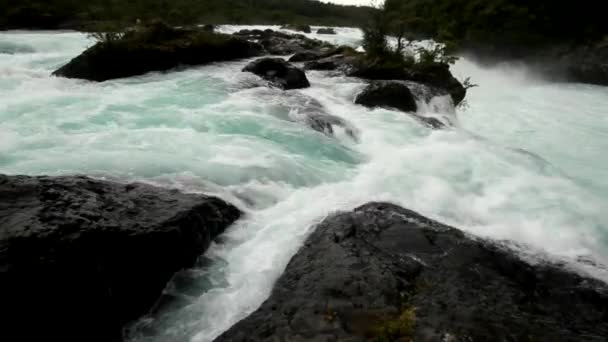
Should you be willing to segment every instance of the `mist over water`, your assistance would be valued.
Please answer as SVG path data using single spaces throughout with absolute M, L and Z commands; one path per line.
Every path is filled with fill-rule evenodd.
M 79 33 L 0 32 L 0 172 L 8 174 L 49 175 L 83 174 L 121 181 L 139 181 L 194 192 L 212 193 L 236 204 L 247 213 L 206 254 L 199 267 L 180 273 L 166 291 L 174 300 L 160 306 L 154 314 L 134 324 L 130 332 L 133 341 L 209 341 L 254 310 L 268 297 L 273 284 L 314 226 L 328 214 L 376 200 L 391 201 L 478 236 L 508 241 L 533 263 L 545 259 L 558 260 L 573 269 L 608 281 L 608 164 L 602 155 L 608 148 L 608 88 L 575 84 L 552 84 L 533 77 L 523 68 L 506 66 L 486 69 L 462 59 L 452 69 L 461 80 L 469 76 L 480 86 L 469 91 L 467 108 L 454 110 L 446 98 L 435 98 L 423 105 L 420 114 L 438 116 L 454 124 L 449 130 L 432 130 L 407 114 L 383 109 L 370 110 L 353 104 L 354 97 L 366 85 L 359 79 L 327 76 L 324 72 L 307 72 L 312 88 L 288 92 L 267 88 L 256 76 L 239 72 L 247 61 L 216 64 L 168 73 L 151 73 L 143 76 L 100 83 L 49 77 L 50 73 L 93 43 Z M 340 117 L 356 130 L 358 140 L 338 129 L 334 138 L 308 128 L 304 109 L 316 98 L 328 115 Z M 357 45 L 361 34 L 355 29 L 338 29 L 338 36 L 313 36 L 341 44 Z M 242 28 L 224 27 L 228 33 Z

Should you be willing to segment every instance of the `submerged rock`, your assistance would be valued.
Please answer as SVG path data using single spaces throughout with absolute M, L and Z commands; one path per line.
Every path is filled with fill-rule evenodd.
M 456 229 L 449 227 L 409 210 L 387 203 L 370 203 L 352 211 L 330 216 L 322 222 L 291 261 L 275 286 L 270 296 L 259 309 L 217 338 L 216 342 L 267 341 L 459 341 L 465 342 L 506 341 L 604 341 L 608 333 L 608 295 L 606 285 L 577 275 L 551 264 L 530 265 L 516 256 L 513 251 L 494 243 L 473 238 Z
M 55 71 L 53 75 L 63 77 L 84 79 L 94 81 L 101 81 L 144 74 L 151 71 L 165 71 L 181 65 L 197 65 L 220 61 L 225 61 L 262 55 L 262 47 L 258 44 L 227 35 L 210 32 L 200 29 L 196 30 L 172 28 L 161 23 L 155 23 L 151 25 L 133 30 L 120 37 L 116 37 L 99 42 L 61 68 Z
M 240 216 L 240 210 L 220 199 L 199 195 L 190 195 L 142 184 L 121 184 L 81 177 L 33 177 L 0 175 L 0 304 L 0 319 L 3 324 L 0 334 L 0 340 L 45 341 L 120 341 L 121 328 L 127 323 L 146 313 L 160 296 L 163 289 L 176 271 L 192 266 L 214 237 L 221 233 Z
M 303 70 L 296 67 L 281 58 L 262 58 L 248 64 L 243 70 L 245 72 L 251 72 L 269 81 L 273 85 L 285 90 L 305 88 L 310 87 L 310 84 Z
M 335 134 L 338 129 L 342 129 L 347 136 L 355 142 L 359 142 L 358 130 L 353 125 L 342 118 L 328 113 L 326 109 L 320 102 L 313 98 L 299 93 L 292 93 L 289 100 L 290 106 L 290 111 L 295 111 L 299 116 L 303 117 L 306 124 L 314 130 L 331 137 L 335 137 Z
M 317 30 L 317 34 L 321 34 L 334 35 L 336 34 L 336 31 L 332 28 L 322 28 Z

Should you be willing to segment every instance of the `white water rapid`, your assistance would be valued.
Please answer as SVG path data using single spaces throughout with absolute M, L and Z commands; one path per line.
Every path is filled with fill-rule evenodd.
M 178 299 L 132 327 L 132 341 L 209 341 L 257 308 L 268 296 L 274 283 L 313 227 L 329 213 L 352 208 L 370 201 L 391 201 L 479 236 L 517 243 L 523 256 L 533 261 L 548 258 L 563 261 L 565 266 L 608 281 L 608 178 L 608 162 L 604 157 L 608 147 L 608 88 L 576 84 L 553 84 L 531 77 L 531 73 L 521 67 L 482 68 L 463 58 L 452 69 L 459 78 L 469 77 L 480 86 L 469 91 L 467 109 L 454 110 L 440 97 L 425 103 L 423 115 L 449 116 L 455 127 L 434 131 L 405 113 L 382 109 L 370 110 L 353 104 L 354 97 L 365 86 L 362 80 L 343 77 L 328 77 L 324 72 L 307 72 L 312 88 L 286 92 L 262 86 L 255 76 L 239 72 L 248 61 L 215 64 L 167 73 L 151 73 L 144 76 L 99 83 L 50 77 L 50 73 L 92 44 L 83 34 L 68 32 L 0 32 L 0 173 L 38 175 L 82 174 L 121 181 L 141 181 L 191 192 L 212 193 L 236 204 L 246 212 L 245 217 L 227 231 L 202 259 L 199 267 L 180 274 L 166 291 Z M 310 96 L 322 104 L 329 114 L 341 118 L 356 129 L 358 142 L 339 131 L 335 138 L 313 131 L 303 122 L 301 111 Z M 338 29 L 338 35 L 321 37 L 335 43 L 356 45 L 361 38 L 358 29 Z M 228 32 L 241 28 L 225 27 Z

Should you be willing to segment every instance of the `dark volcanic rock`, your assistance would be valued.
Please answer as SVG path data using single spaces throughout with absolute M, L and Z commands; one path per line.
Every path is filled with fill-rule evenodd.
M 269 299 L 256 311 L 218 338 L 216 342 L 267 341 L 450 341 L 454 342 L 517 341 L 604 341 L 608 333 L 608 293 L 605 285 L 568 272 L 551 264 L 531 265 L 521 260 L 506 248 L 490 242 L 474 239 L 457 230 L 392 204 L 371 203 L 349 212 L 329 217 L 319 225 L 290 263 L 276 284 Z
M 336 31 L 332 28 L 322 28 L 317 30 L 317 34 L 321 34 L 334 35 L 336 34 Z
M 310 26 L 309 25 L 301 24 L 303 25 L 295 24 L 297 25 L 291 24 L 287 25 L 285 25 L 280 28 L 282 29 L 296 31 L 307 33 L 311 33 L 312 31 Z
M 53 73 L 56 76 L 85 79 L 95 81 L 101 81 L 144 74 L 151 71 L 165 71 L 181 65 L 198 65 L 218 61 L 225 61 L 262 55 L 262 47 L 258 44 L 228 35 L 214 33 L 201 30 L 175 29 L 160 23 L 155 24 L 129 32 L 122 38 L 98 43 Z
M 271 82 L 271 84 L 285 90 L 305 88 L 311 86 L 304 72 L 304 71 L 292 65 L 283 59 L 279 58 L 262 58 L 248 64 L 243 70 L 245 72 L 251 72 Z
M 146 313 L 160 296 L 163 289 L 174 273 L 193 264 L 213 239 L 240 216 L 240 210 L 218 198 L 185 194 L 141 184 L 121 184 L 80 177 L 33 177 L 0 175 L 0 319 L 4 327 L 0 330 L 0 341 L 119 341 L 122 326 Z
M 367 87 L 356 97 L 355 102 L 357 104 L 363 105 L 370 108 L 377 107 L 394 108 L 406 112 L 416 112 L 417 108 L 416 100 L 409 88 L 407 83 L 399 81 L 377 81 L 372 83 Z
M 288 55 L 300 52 L 312 50 L 330 49 L 334 46 L 324 41 L 309 38 L 301 34 L 289 34 L 268 29 L 266 30 L 241 30 L 233 35 L 252 41 L 260 43 L 270 55 Z

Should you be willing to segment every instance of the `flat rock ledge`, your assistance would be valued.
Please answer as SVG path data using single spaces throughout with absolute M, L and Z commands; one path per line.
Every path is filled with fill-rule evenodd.
M 269 299 L 256 311 L 215 340 L 219 342 L 256 341 L 447 341 L 604 341 L 608 333 L 608 296 L 605 284 L 573 274 L 555 265 L 545 263 L 533 266 L 523 261 L 506 247 L 472 238 L 460 231 L 424 217 L 412 211 L 387 203 L 371 203 L 351 211 L 331 216 L 319 225 L 290 263 L 276 284 Z
M 0 319 L 3 325 L 0 335 L 1 341 L 120 341 L 122 326 L 143 315 L 152 307 L 175 272 L 193 265 L 215 237 L 240 217 L 240 210 L 216 197 L 186 194 L 142 184 L 122 184 L 81 177 L 33 177 L 0 175 Z

